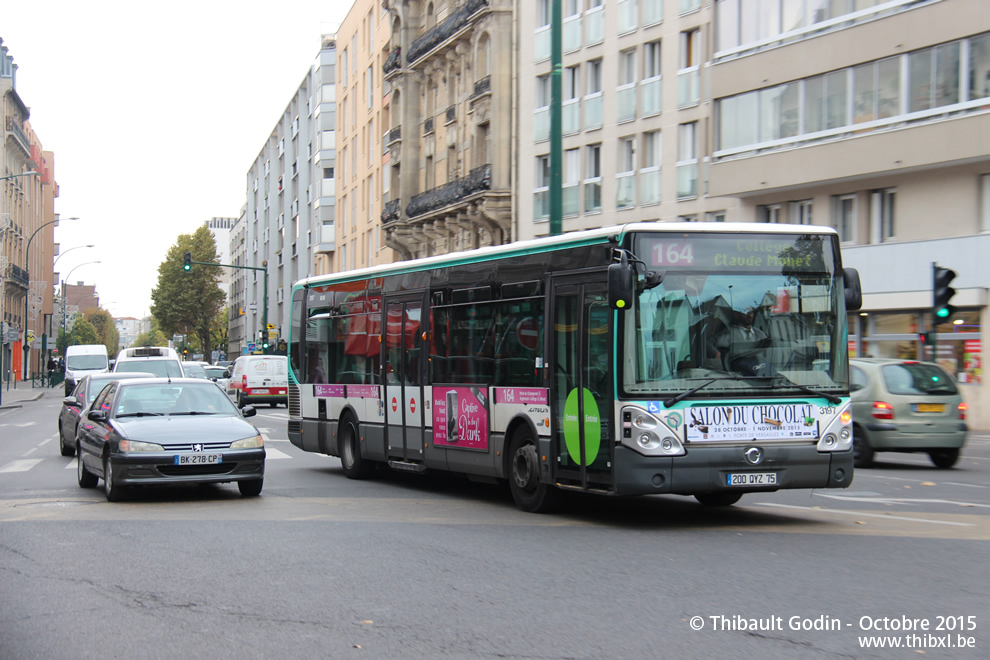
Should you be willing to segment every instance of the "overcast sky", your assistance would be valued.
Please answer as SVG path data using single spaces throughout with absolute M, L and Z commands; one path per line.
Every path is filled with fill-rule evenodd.
M 55 268 L 64 277 L 78 265 L 70 281 L 96 285 L 102 307 L 115 316 L 141 317 L 148 314 L 159 265 L 179 234 L 190 233 L 211 217 L 237 217 L 245 201 L 246 173 L 319 53 L 321 33 L 334 33 L 353 3 L 349 0 L 178 0 L 164 4 L 115 0 L 4 1 L 0 16 L 0 36 L 18 68 L 16 90 L 31 112 L 30 123 L 45 149 L 55 152 L 55 177 L 61 190 L 54 209 L 63 218 L 78 216 L 79 221 L 61 222 L 54 235 L 64 255 Z M 66 251 L 92 242 L 96 248 Z M 103 263 L 80 266 L 96 259 Z

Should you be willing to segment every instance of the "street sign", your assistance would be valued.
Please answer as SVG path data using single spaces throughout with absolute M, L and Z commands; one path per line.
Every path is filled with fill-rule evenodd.
M 276 326 L 272 324 L 267 324 L 267 329 L 270 330 L 275 330 Z
M 269 330 L 268 333 L 268 337 L 270 341 L 272 341 L 276 340 L 278 335 L 277 331 L 273 330 Z

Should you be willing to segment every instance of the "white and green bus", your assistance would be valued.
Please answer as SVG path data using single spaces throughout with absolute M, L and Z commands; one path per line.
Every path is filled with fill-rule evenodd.
M 506 481 L 519 508 L 534 512 L 550 510 L 565 490 L 615 495 L 672 494 L 693 496 L 705 505 L 730 505 L 748 492 L 801 488 L 845 488 L 854 479 L 846 313 L 861 306 L 859 274 L 841 266 L 838 236 L 831 228 L 769 224 L 640 223 L 575 233 L 304 279 L 292 288 L 288 437 L 301 449 L 340 457 L 347 478 L 369 478 L 381 467 L 427 473 L 443 471 Z

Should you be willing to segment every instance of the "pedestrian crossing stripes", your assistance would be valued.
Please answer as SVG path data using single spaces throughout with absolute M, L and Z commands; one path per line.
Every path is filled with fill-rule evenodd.
M 0 467 L 0 473 L 24 472 L 29 470 L 39 463 L 40 463 L 45 459 L 23 459 L 21 460 L 17 460 Z

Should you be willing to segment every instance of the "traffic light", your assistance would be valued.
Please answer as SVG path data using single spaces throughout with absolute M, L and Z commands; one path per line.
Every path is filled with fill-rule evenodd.
M 932 333 L 927 331 L 919 333 L 919 340 L 925 347 L 931 343 Z
M 192 263 L 191 256 L 191 252 L 185 252 L 183 259 L 183 270 L 187 272 L 191 270 Z
M 947 268 L 943 268 L 933 264 L 933 313 L 937 319 L 947 319 L 955 313 L 955 308 L 949 304 L 951 299 L 956 292 L 950 285 L 951 281 L 956 277 L 956 273 L 952 270 Z
M 264 339 L 262 343 L 262 346 L 263 352 L 267 354 L 269 350 L 270 345 L 268 339 Z

